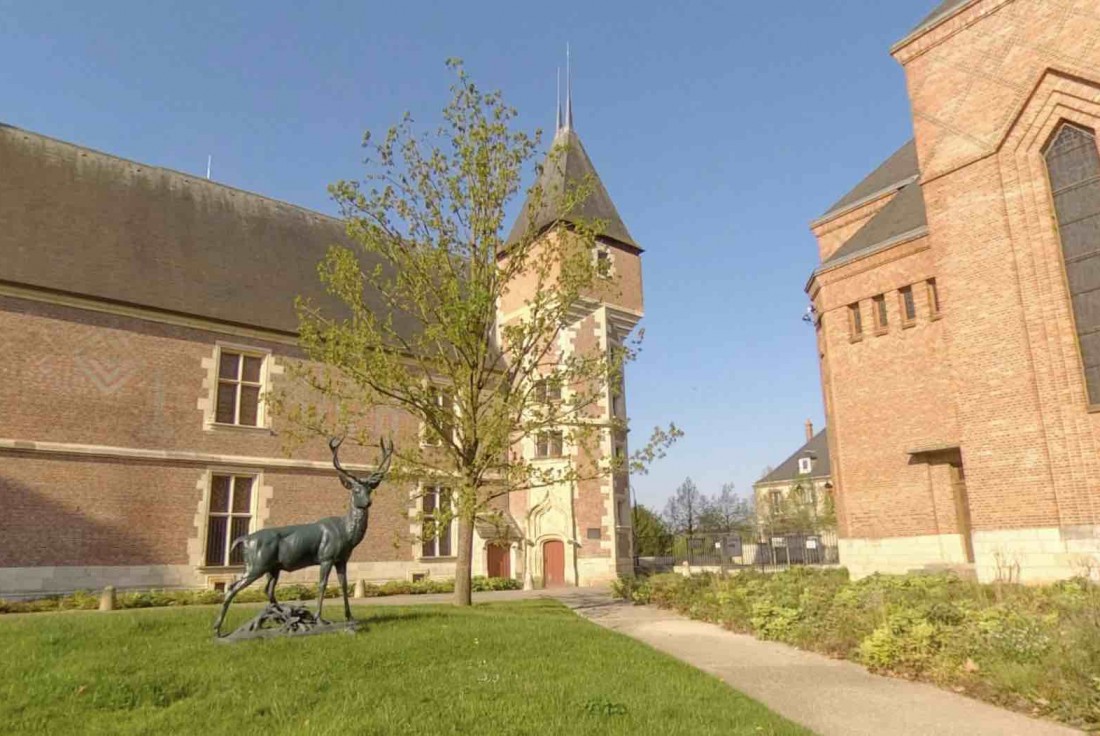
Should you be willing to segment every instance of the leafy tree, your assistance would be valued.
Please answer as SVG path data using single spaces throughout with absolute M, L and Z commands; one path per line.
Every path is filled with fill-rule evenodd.
M 626 420 L 595 421 L 597 403 L 621 380 L 624 364 L 634 357 L 634 344 L 570 355 L 558 355 L 559 336 L 573 324 L 587 297 L 615 288 L 599 277 L 593 253 L 602 224 L 573 217 L 545 233 L 536 228 L 536 217 L 514 243 L 503 238 L 507 205 L 521 192 L 522 175 L 539 148 L 541 135 L 512 130 L 516 113 L 496 91 L 484 92 L 453 59 L 447 63 L 457 74 L 442 126 L 432 135 L 416 134 L 408 114 L 377 143 L 367 133 L 364 181 L 341 181 L 330 187 L 354 247 L 333 246 L 319 267 L 320 279 L 344 310 L 329 313 L 299 298 L 300 344 L 307 358 L 289 371 L 309 390 L 304 397 L 284 391 L 272 403 L 288 420 L 295 438 L 343 431 L 362 445 L 375 443 L 371 428 L 378 411 L 397 410 L 414 418 L 420 427 L 404 430 L 397 443 L 392 479 L 407 482 L 429 479 L 449 487 L 446 503 L 439 501 L 423 528 L 428 536 L 458 521 L 455 603 L 470 605 L 474 521 L 502 507 L 509 493 L 597 478 L 626 470 L 641 472 L 681 435 L 675 425 L 654 432 L 651 441 L 628 458 L 603 458 L 595 451 L 608 433 L 625 434 Z M 561 192 L 543 192 L 538 182 L 526 192 L 534 211 L 551 208 L 560 223 L 584 201 L 594 185 L 586 180 Z M 573 463 L 531 463 L 516 448 L 542 441 L 565 448 Z M 527 295 L 517 318 L 498 325 L 498 307 L 512 290 Z M 543 379 L 565 388 L 560 400 L 546 401 Z M 376 294 L 388 308 L 381 314 L 363 299 L 366 292 Z M 546 165 L 553 166 L 562 152 L 553 150 Z
M 720 494 L 707 499 L 701 514 L 699 524 L 701 531 L 726 534 L 741 533 L 749 531 L 753 528 L 754 514 L 752 503 L 735 492 L 734 483 L 723 484 Z
M 636 505 L 633 509 L 632 518 L 635 543 L 635 554 L 646 557 L 655 556 L 666 556 L 672 553 L 672 535 L 665 521 L 653 511 L 644 505 Z
M 799 475 L 793 480 L 789 490 L 783 495 L 777 506 L 770 500 L 768 514 L 764 520 L 764 526 L 770 534 L 810 534 L 830 529 L 835 529 L 836 524 L 835 509 L 831 494 L 825 493 L 823 497 L 821 492 L 816 489 L 814 482 L 808 475 Z
M 665 519 L 671 529 L 676 533 L 690 536 L 698 532 L 701 518 L 707 506 L 707 499 L 698 489 L 692 479 L 688 477 L 677 489 L 675 494 L 667 503 L 664 513 Z

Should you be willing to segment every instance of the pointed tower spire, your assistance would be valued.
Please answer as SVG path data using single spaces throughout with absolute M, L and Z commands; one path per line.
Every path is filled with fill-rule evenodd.
M 557 76 L 556 110 L 556 124 L 555 133 L 560 132 L 563 122 L 562 118 L 561 95 L 561 80 L 560 67 L 558 67 L 556 76 Z
M 570 46 L 567 41 L 566 55 L 567 57 L 566 82 L 566 101 L 565 124 L 565 128 L 571 130 L 573 126 L 572 99 L 571 90 L 571 63 Z

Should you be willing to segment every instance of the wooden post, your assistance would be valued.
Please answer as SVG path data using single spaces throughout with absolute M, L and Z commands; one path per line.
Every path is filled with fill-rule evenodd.
M 109 585 L 104 588 L 100 598 L 99 611 L 111 611 L 115 609 L 116 603 L 115 587 Z
M 354 598 L 361 599 L 366 597 L 366 590 L 365 581 L 361 579 L 356 581 L 354 592 Z

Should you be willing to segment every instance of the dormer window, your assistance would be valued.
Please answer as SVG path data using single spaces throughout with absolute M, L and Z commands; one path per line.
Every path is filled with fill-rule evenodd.
M 799 474 L 809 474 L 812 470 L 812 457 L 803 457 L 799 459 Z

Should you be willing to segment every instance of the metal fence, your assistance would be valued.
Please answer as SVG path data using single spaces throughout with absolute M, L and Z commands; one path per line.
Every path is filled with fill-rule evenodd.
M 836 535 L 832 531 L 804 534 L 775 534 L 758 536 L 737 534 L 705 534 L 675 537 L 672 546 L 672 555 L 658 558 L 639 558 L 637 567 L 640 574 L 671 570 L 685 566 L 717 571 L 732 571 L 740 569 L 755 569 L 763 571 L 775 571 L 797 566 L 820 566 L 840 564 Z

